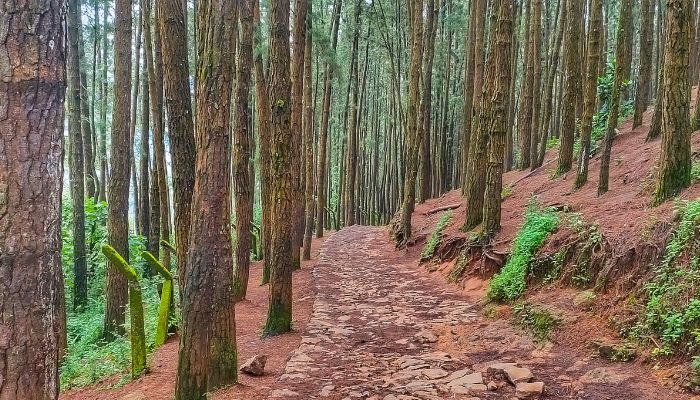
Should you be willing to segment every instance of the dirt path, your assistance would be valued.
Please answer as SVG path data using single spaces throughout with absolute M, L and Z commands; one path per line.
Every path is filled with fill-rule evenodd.
M 308 399 L 370 399 L 374 400 L 421 399 L 514 399 L 515 388 L 488 366 L 497 362 L 513 362 L 532 371 L 535 380 L 545 382 L 545 399 L 687 399 L 691 397 L 660 386 L 646 368 L 636 364 L 613 363 L 551 344 L 543 346 L 535 344 L 526 333 L 519 331 L 504 320 L 489 320 L 479 315 L 479 308 L 469 303 L 455 291 L 417 267 L 412 259 L 402 258 L 403 253 L 394 251 L 385 228 L 352 226 L 337 232 L 326 241 L 313 272 L 317 293 L 312 316 L 300 346 L 293 354 L 271 394 L 271 398 Z

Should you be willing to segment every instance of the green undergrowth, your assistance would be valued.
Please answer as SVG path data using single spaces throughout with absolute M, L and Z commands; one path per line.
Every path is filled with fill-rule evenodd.
M 453 213 L 451 212 L 447 212 L 440 218 L 434 230 L 429 238 L 426 242 L 421 252 L 421 261 L 427 260 L 433 257 L 434 252 L 442 237 L 442 233 L 452 219 Z
M 656 269 L 654 278 L 645 287 L 647 298 L 645 310 L 642 320 L 631 330 L 631 337 L 650 338 L 656 344 L 655 355 L 670 355 L 679 350 L 690 355 L 697 354 L 700 349 L 700 294 L 698 290 L 700 286 L 700 233 L 698 229 L 700 221 L 700 198 L 698 200 L 678 202 L 677 207 L 678 222 L 666 246 L 663 259 Z
M 63 199 L 62 236 L 63 240 L 62 259 L 66 300 L 67 343 L 66 356 L 61 360 L 60 375 L 61 390 L 90 385 L 107 377 L 120 374 L 122 378 L 116 381 L 115 386 L 128 382 L 131 363 L 131 348 L 129 339 L 130 321 L 128 311 L 125 326 L 127 334 L 109 342 L 103 340 L 103 327 L 105 307 L 106 260 L 101 251 L 102 245 L 106 243 L 106 228 L 107 208 L 106 203 L 87 200 L 85 205 L 86 217 L 86 242 L 88 246 L 86 257 L 88 268 L 88 304 L 77 309 L 73 308 L 73 289 L 74 285 L 72 227 L 72 204 L 69 199 Z M 164 280 L 156 274 L 151 278 L 142 278 L 141 285 L 143 300 L 147 353 L 152 352 L 156 330 L 160 298 L 158 292 L 158 285 Z M 132 234 L 129 239 L 130 251 L 129 261 L 140 276 L 153 275 L 144 273 L 147 264 L 139 254 L 145 249 L 144 238 Z M 171 320 L 170 324 L 177 324 L 176 320 Z M 179 312 L 171 314 L 177 316 Z
M 562 322 L 560 318 L 552 313 L 544 309 L 527 302 L 520 302 L 514 306 L 512 312 L 517 324 L 529 330 L 535 339 L 541 342 L 549 340 L 551 331 Z
M 502 301 L 513 300 L 521 296 L 526 288 L 526 281 L 529 264 L 550 234 L 558 228 L 559 218 L 556 212 L 551 209 L 540 209 L 535 201 L 531 201 L 526 211 L 524 222 L 520 228 L 513 242 L 512 252 L 506 264 L 500 272 L 494 276 L 490 282 L 487 297 L 491 301 Z

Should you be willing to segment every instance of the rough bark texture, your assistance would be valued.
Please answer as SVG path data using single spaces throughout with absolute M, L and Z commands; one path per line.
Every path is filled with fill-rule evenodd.
M 676 195 L 691 183 L 691 150 L 690 137 L 691 131 L 689 122 L 690 88 L 689 77 L 687 72 L 689 67 L 689 34 L 691 13 L 689 0 L 668 0 L 666 4 L 667 8 L 665 50 L 664 65 L 661 92 L 663 99 L 663 107 L 661 119 L 662 142 L 659 171 L 654 200 L 656 204 Z
M 130 171 L 132 152 L 124 149 L 131 149 L 130 125 L 131 67 L 132 6 L 130 0 L 115 0 L 114 78 L 113 117 L 112 124 L 110 155 L 111 165 L 107 197 L 108 201 L 107 242 L 129 262 L 128 227 L 128 203 L 130 179 Z M 128 290 L 127 281 L 112 262 L 108 262 L 107 277 L 107 288 L 104 325 L 104 335 L 108 338 L 124 333 L 125 312 Z
M 181 0 L 157 0 L 157 9 L 158 23 L 161 32 L 164 96 L 168 114 L 168 127 L 172 164 L 175 246 L 177 250 L 178 272 L 181 284 L 186 270 L 186 266 L 192 197 L 192 192 L 194 185 L 195 146 L 189 84 L 186 20 Z
M 350 226 L 355 224 L 355 210 L 356 206 L 355 195 L 355 187 L 357 172 L 358 152 L 357 145 L 358 100 L 359 90 L 358 51 L 359 33 L 360 25 L 361 1 L 356 1 L 354 9 L 354 15 L 353 34 L 349 78 L 348 85 L 352 86 L 350 100 L 348 107 L 350 112 L 347 120 L 346 143 L 346 154 L 344 188 L 344 209 L 345 213 L 344 217 L 345 225 Z
M 244 0 L 239 3 L 239 39 L 237 55 L 238 59 L 235 96 L 233 151 L 233 161 L 236 233 L 234 292 L 235 300 L 245 299 L 248 283 L 251 246 L 251 236 L 253 207 L 251 193 L 252 187 L 252 179 L 249 166 L 251 155 L 251 151 L 249 123 L 250 116 L 248 98 L 249 98 L 251 69 L 253 62 L 253 0 Z
M 534 23 L 533 2 L 526 2 L 525 6 L 526 10 L 526 14 L 529 22 L 525 30 L 525 62 L 521 89 L 519 121 L 518 125 L 519 131 L 520 156 L 519 169 L 524 170 L 530 167 L 531 162 L 530 153 L 531 141 L 532 117 L 534 66 L 533 41 L 533 27 Z
M 631 17 L 632 5 L 631 0 L 622 0 L 620 4 L 620 20 L 618 26 L 616 56 L 615 73 L 613 86 L 608 105 L 608 116 L 601 160 L 598 188 L 598 195 L 602 195 L 608 191 L 608 186 L 611 152 L 618 120 L 620 101 L 620 97 L 622 94 L 622 87 L 625 77 L 625 67 L 628 63 L 625 41 L 628 39 L 627 31 L 631 29 Z
M 578 158 L 578 162 L 577 175 L 574 184 L 575 189 L 582 187 L 587 182 L 588 176 L 588 169 L 590 156 L 592 123 L 596 107 L 597 87 L 597 83 L 600 52 L 600 34 L 602 26 L 602 0 L 593 0 L 591 4 L 591 9 L 590 13 L 591 19 L 588 36 L 587 57 L 586 70 L 587 74 L 585 82 L 583 114 L 581 120 L 581 146 Z
M 271 211 L 271 252 L 268 313 L 264 332 L 268 335 L 280 334 L 291 330 L 292 314 L 292 272 L 293 268 L 292 253 L 294 246 L 292 234 L 294 227 L 293 213 L 294 169 L 299 168 L 299 164 L 292 164 L 292 153 L 296 151 L 292 147 L 297 146 L 299 132 L 292 132 L 290 128 L 291 104 L 289 29 L 289 15 L 290 9 L 288 0 L 272 0 L 269 9 L 270 43 L 270 68 L 268 93 L 271 121 L 270 127 L 271 137 L 271 198 L 275 199 Z
M 139 194 L 139 223 L 140 233 L 147 238 L 147 248 L 150 250 L 152 246 L 150 242 L 151 222 L 150 188 L 151 184 L 149 175 L 150 153 L 150 112 L 149 107 L 150 101 L 149 97 L 148 76 L 148 69 L 144 68 L 142 75 L 142 96 L 140 134 L 140 152 L 139 173 L 140 177 Z M 148 29 L 150 25 L 143 18 L 144 29 Z M 143 2 L 150 0 L 142 0 L 142 9 L 143 11 Z M 159 245 L 156 241 L 155 246 Z
M 196 175 L 192 208 L 192 224 L 189 243 L 188 268 L 185 274 L 182 302 L 183 321 L 180 345 L 175 399 L 180 400 L 200 399 L 208 392 L 222 386 L 235 383 L 237 379 L 237 370 L 234 303 L 233 294 L 233 258 L 230 231 L 230 187 L 231 181 L 230 106 L 233 60 L 230 56 L 234 46 L 234 3 L 226 0 L 199 0 L 198 21 L 197 109 L 196 130 L 197 140 Z
M 562 118 L 560 136 L 560 144 L 557 174 L 562 174 L 568 172 L 572 166 L 574 139 L 576 131 L 576 104 L 581 94 L 580 43 L 580 22 L 582 17 L 583 1 L 577 0 L 567 0 L 567 31 L 565 43 L 565 50 L 566 54 L 565 61 L 566 78 L 562 103 Z
M 61 352 L 64 324 L 63 284 L 61 268 L 61 194 L 62 190 L 65 76 L 64 6 L 62 0 L 31 1 L 2 1 L 0 9 L 13 11 L 0 13 L 0 144 L 0 338 L 0 399 L 57 400 L 59 391 L 58 363 Z
M 511 51 L 513 27 L 512 17 L 514 4 L 514 0 L 498 0 L 493 4 L 494 8 L 498 7 L 498 17 L 495 29 L 494 53 L 492 57 L 493 61 L 489 69 L 489 78 L 491 82 L 487 82 L 487 88 L 485 106 L 486 121 L 489 127 L 488 154 L 486 168 L 486 184 L 484 198 L 483 232 L 489 235 L 500 229 L 501 211 L 501 198 L 505 143 L 508 129 L 508 105 L 510 98 L 510 85 L 512 77 L 511 66 Z
M 635 109 L 633 121 L 633 127 L 641 126 L 643 114 L 646 110 L 649 104 L 652 78 L 653 50 L 653 34 L 655 6 L 654 1 L 650 0 L 641 0 L 641 14 L 642 18 L 640 35 L 639 72 L 639 76 L 637 80 L 637 86 L 635 100 Z
M 543 136 L 540 131 L 540 120 L 541 102 L 542 98 L 541 93 L 542 69 L 541 51 L 542 9 L 542 0 L 534 0 L 532 7 L 533 17 L 531 23 L 531 33 L 533 60 L 533 80 L 532 119 L 530 149 L 529 148 L 531 169 L 539 167 L 538 158 L 539 139 Z

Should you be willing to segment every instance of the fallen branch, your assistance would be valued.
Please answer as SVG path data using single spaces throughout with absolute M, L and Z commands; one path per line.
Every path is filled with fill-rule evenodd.
M 520 178 L 508 185 L 511 188 L 521 181 L 531 176 L 537 172 L 545 166 L 558 159 L 559 158 L 555 158 L 547 161 L 541 166 L 534 169 L 524 176 Z
M 425 216 L 434 214 L 439 212 L 451 210 L 458 208 L 463 204 L 461 203 L 455 203 L 457 204 L 453 204 L 432 209 L 423 213 Z

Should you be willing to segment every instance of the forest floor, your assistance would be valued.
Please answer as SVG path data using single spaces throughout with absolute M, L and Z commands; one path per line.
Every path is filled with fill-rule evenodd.
M 571 305 L 579 290 L 562 283 L 532 287 L 526 294 L 526 301 L 557 311 L 563 322 L 551 331 L 549 340 L 537 340 L 514 320 L 510 306 L 484 305 L 483 299 L 491 273 L 475 264 L 456 285 L 446 281 L 455 264 L 455 259 L 419 264 L 421 245 L 446 211 L 432 212 L 438 208 L 455 205 L 454 216 L 442 235 L 447 241 L 468 235 L 458 230 L 464 219 L 461 194 L 456 190 L 417 206 L 413 219 L 415 246 L 397 252 L 386 227 L 351 226 L 328 236 L 325 243 L 314 242 L 314 258 L 294 274 L 294 333 L 265 339 L 259 338 L 267 307 L 267 287 L 260 287 L 260 262 L 253 265 L 248 300 L 238 305 L 236 311 L 240 362 L 258 353 L 269 356 L 265 377 L 241 376 L 241 385 L 215 392 L 214 399 L 361 399 L 386 400 L 435 399 L 514 399 L 515 387 L 506 382 L 496 363 L 514 363 L 531 371 L 535 381 L 545 382 L 544 399 L 619 400 L 671 400 L 700 399 L 677 389 L 682 372 L 671 364 L 661 364 L 644 354 L 629 362 L 615 362 L 602 358 L 590 342 L 622 340 L 611 324 L 611 315 L 622 312 L 627 294 L 644 283 L 650 269 L 633 263 L 616 263 L 613 280 L 589 311 Z M 600 157 L 591 159 L 589 182 L 577 191 L 572 191 L 573 173 L 551 178 L 556 165 L 557 149 L 548 151 L 544 166 L 533 173 L 515 170 L 504 175 L 504 185 L 510 189 L 503 202 L 502 231 L 493 240 L 493 250 L 507 253 L 523 219 L 524 210 L 534 195 L 542 206 L 565 206 L 569 212 L 579 213 L 584 221 L 596 225 L 614 254 L 636 253 L 644 246 L 663 248 L 663 239 L 653 227 L 673 220 L 674 206 L 671 201 L 653 209 L 649 206 L 661 140 L 644 142 L 652 114 L 648 110 L 642 126 L 632 130 L 631 121 L 621 123 L 611 158 L 610 192 L 598 198 L 596 194 Z M 177 338 L 173 338 L 152 356 L 150 373 L 117 389 L 109 389 L 118 380 L 117 376 L 91 387 L 66 391 L 60 398 L 75 400 L 102 399 L 144 400 L 172 398 L 177 364 Z M 695 184 L 682 193 L 681 198 L 694 199 L 700 196 L 700 185 Z M 694 134 L 693 149 L 700 149 L 700 135 Z

